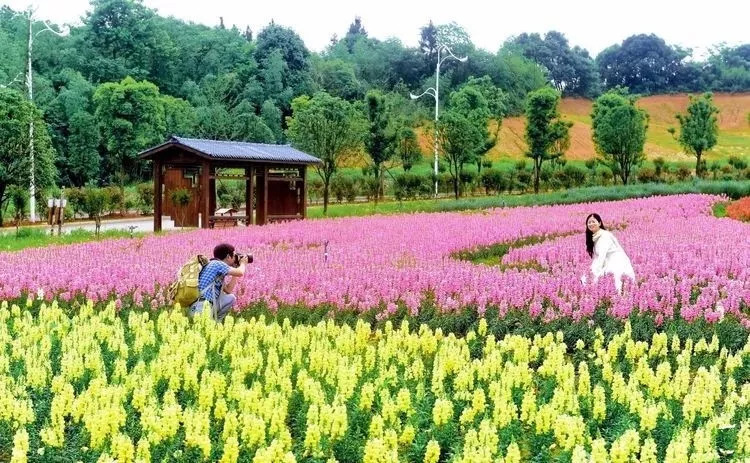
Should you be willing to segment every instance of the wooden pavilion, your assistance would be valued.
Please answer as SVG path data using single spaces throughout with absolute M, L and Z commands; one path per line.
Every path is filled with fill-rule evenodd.
M 144 151 L 138 155 L 142 158 L 153 161 L 154 193 L 154 231 L 162 230 L 162 215 L 171 215 L 176 225 L 210 228 L 229 220 L 233 223 L 242 222 L 246 225 L 255 224 L 260 225 L 276 221 L 303 219 L 306 215 L 306 174 L 307 166 L 320 163 L 319 159 L 286 145 L 280 145 L 187 138 L 172 136 L 167 142 Z M 223 179 L 245 181 L 245 214 L 229 216 L 217 214 L 216 201 L 216 182 Z M 190 194 L 190 203 L 179 213 L 170 199 L 171 193 L 178 189 L 186 189 Z

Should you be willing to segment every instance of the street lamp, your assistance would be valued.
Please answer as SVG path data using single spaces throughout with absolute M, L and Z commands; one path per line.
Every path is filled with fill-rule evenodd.
M 436 82 L 435 87 L 430 87 L 422 93 L 418 95 L 410 93 L 411 100 L 415 100 L 425 95 L 431 95 L 435 100 L 435 124 L 434 157 L 435 193 L 436 199 L 438 195 L 438 129 L 437 125 L 439 117 L 439 77 L 441 64 L 447 59 L 452 58 L 462 63 L 467 61 L 468 57 L 464 57 L 460 58 L 454 55 L 453 53 L 447 45 L 438 45 L 437 49 Z M 448 53 L 441 58 L 441 53 L 443 52 Z
M 44 32 L 51 32 L 61 37 L 65 35 L 65 32 L 57 32 L 45 21 L 41 21 L 44 25 L 43 29 L 33 33 L 34 16 L 35 10 L 30 7 L 23 15 L 28 19 L 29 25 L 27 57 L 27 68 L 26 83 L 30 102 L 33 103 L 32 56 L 33 41 L 35 37 Z M 30 183 L 29 190 L 30 196 L 29 200 L 30 214 L 30 222 L 36 222 L 36 197 L 35 173 L 34 138 L 34 117 L 32 116 L 29 123 L 29 142 L 30 164 Z

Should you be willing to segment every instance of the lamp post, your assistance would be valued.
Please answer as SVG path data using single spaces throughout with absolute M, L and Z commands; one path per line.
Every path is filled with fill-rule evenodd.
M 441 64 L 447 59 L 452 58 L 462 63 L 467 61 L 468 57 L 464 57 L 460 58 L 454 55 L 447 45 L 438 45 L 437 50 L 436 79 L 435 87 L 430 87 L 422 93 L 418 95 L 410 93 L 411 100 L 415 100 L 425 95 L 431 95 L 435 100 L 435 115 L 434 148 L 434 154 L 435 196 L 437 199 L 438 193 L 438 129 L 437 125 L 439 117 L 439 77 Z M 441 58 L 442 52 L 447 53 Z
M 34 17 L 35 9 L 29 8 L 24 15 L 28 21 L 27 73 L 26 74 L 26 84 L 28 92 L 29 101 L 33 104 L 33 88 L 32 51 L 34 38 L 40 34 L 47 31 L 51 32 L 61 37 L 65 35 L 65 33 L 54 31 L 47 21 L 40 21 L 44 24 L 44 28 L 34 33 L 33 26 L 35 22 Z M 30 165 L 30 179 L 29 192 L 30 220 L 32 223 L 37 221 L 36 212 L 36 187 L 35 178 L 34 133 L 34 117 L 32 116 L 29 123 L 29 143 Z

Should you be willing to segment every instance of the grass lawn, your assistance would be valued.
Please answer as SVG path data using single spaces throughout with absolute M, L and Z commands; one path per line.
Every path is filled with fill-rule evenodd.
M 118 230 L 109 230 L 100 232 L 98 239 L 94 232 L 81 229 L 73 230 L 60 236 L 50 236 L 47 226 L 42 228 L 21 228 L 18 238 L 14 229 L 10 229 L 0 232 L 0 251 L 16 251 L 26 248 L 68 244 L 112 238 L 122 238 L 131 236 L 128 231 Z M 133 236 L 141 236 L 145 233 L 134 233 Z

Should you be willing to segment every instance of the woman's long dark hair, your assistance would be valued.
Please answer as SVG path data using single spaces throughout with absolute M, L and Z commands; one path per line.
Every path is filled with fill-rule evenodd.
M 588 255 L 593 258 L 594 250 L 594 246 L 593 233 L 589 230 L 588 226 L 588 222 L 591 217 L 595 218 L 600 224 L 600 228 L 606 230 L 601 218 L 598 214 L 592 213 L 587 216 L 586 221 L 586 228 L 585 232 L 586 238 L 586 246 Z

